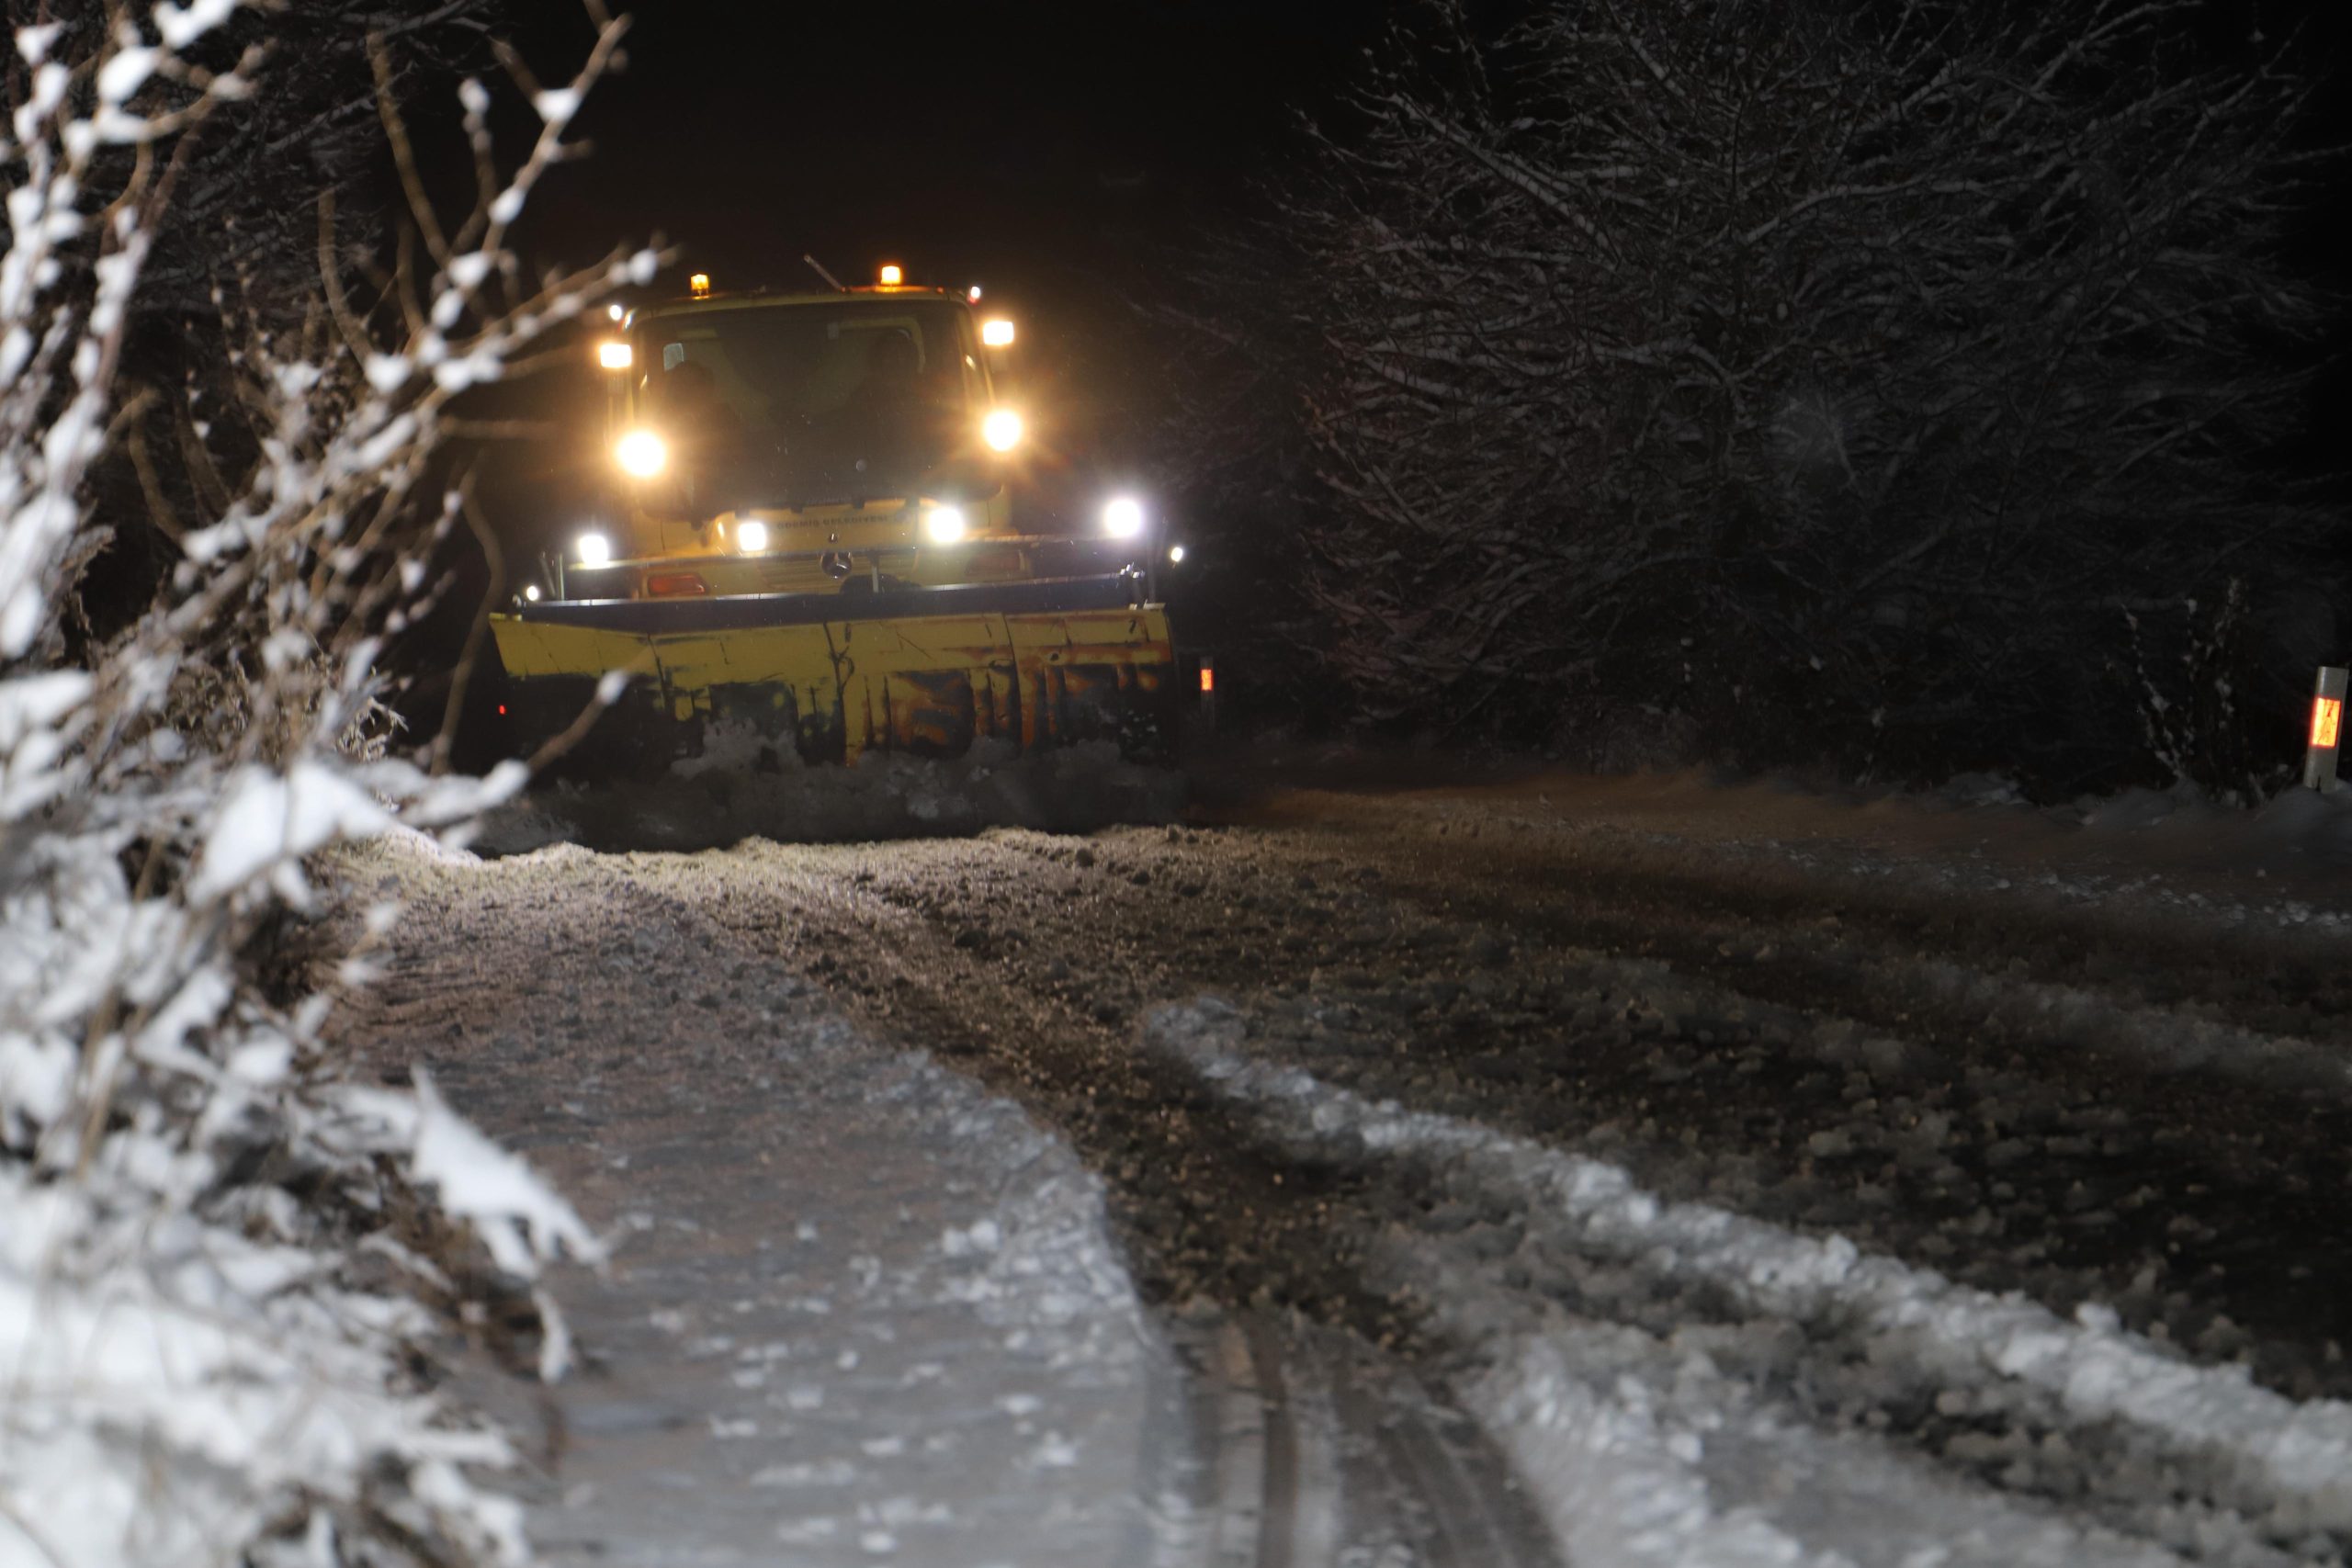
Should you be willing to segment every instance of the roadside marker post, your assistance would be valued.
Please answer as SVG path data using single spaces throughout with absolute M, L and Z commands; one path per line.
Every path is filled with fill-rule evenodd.
M 2344 668 L 2322 666 L 2319 671 L 2312 712 L 2304 779 L 2304 786 L 2322 793 L 2332 793 L 2336 789 L 2347 686 L 2352 681 L 2352 672 Z

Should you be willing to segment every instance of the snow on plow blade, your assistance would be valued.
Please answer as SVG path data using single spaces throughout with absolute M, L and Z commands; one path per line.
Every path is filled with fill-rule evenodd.
M 1091 739 L 1115 739 L 1131 754 L 1161 750 L 1175 694 L 1170 631 L 1162 606 L 1135 604 L 1119 579 L 820 594 L 556 602 L 492 618 L 498 651 L 527 725 L 555 732 L 581 709 L 598 677 L 616 670 L 632 676 L 633 720 L 663 731 L 662 753 L 695 748 L 706 719 L 735 722 L 794 745 L 806 761 L 853 761 L 869 749 L 951 757 L 989 738 L 1012 742 L 1023 752 Z

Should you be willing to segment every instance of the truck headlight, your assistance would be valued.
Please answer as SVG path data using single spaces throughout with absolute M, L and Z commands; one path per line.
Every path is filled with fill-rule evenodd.
M 982 426 L 983 439 L 991 449 L 1001 453 L 1010 451 L 1021 441 L 1023 432 L 1023 424 L 1020 415 L 1010 409 L 999 409 L 990 412 L 984 419 Z
M 770 542 L 770 533 L 767 524 L 758 521 L 749 521 L 739 524 L 736 532 L 738 547 L 742 553 L 758 553 L 767 549 Z
M 580 565 L 590 568 L 599 568 L 608 565 L 612 559 L 610 540 L 603 533 L 592 531 L 583 534 L 578 538 L 576 546 Z
M 964 537 L 967 530 L 966 518 L 961 509 L 954 506 L 935 506 L 928 510 L 924 516 L 925 536 L 934 544 L 947 545 L 958 542 Z
M 1146 519 L 1142 503 L 1135 498 L 1123 496 L 1113 499 L 1104 505 L 1102 515 L 1102 528 L 1109 537 L 1124 540 L 1136 538 L 1144 530 Z
M 623 471 L 635 478 L 644 479 L 656 477 L 665 468 L 669 454 L 666 444 L 660 435 L 651 430 L 639 428 L 629 431 L 619 439 L 615 449 L 616 460 Z

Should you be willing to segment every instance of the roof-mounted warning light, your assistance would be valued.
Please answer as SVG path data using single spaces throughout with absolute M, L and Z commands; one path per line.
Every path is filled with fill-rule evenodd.
M 898 287 L 903 283 L 904 276 L 902 267 L 897 264 L 885 264 L 880 266 L 878 273 L 878 282 L 882 287 Z
M 696 273 L 690 276 L 689 284 L 691 297 L 696 299 L 704 299 L 709 298 L 711 293 L 711 280 L 707 273 Z

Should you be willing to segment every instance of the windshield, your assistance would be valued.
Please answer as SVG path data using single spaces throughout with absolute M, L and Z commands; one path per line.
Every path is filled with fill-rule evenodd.
M 639 327 L 640 412 L 670 441 L 702 511 L 963 493 L 972 474 L 973 405 L 984 397 L 962 308 L 940 299 L 882 299 L 834 304 L 800 304 L 687 312 L 655 317 Z

